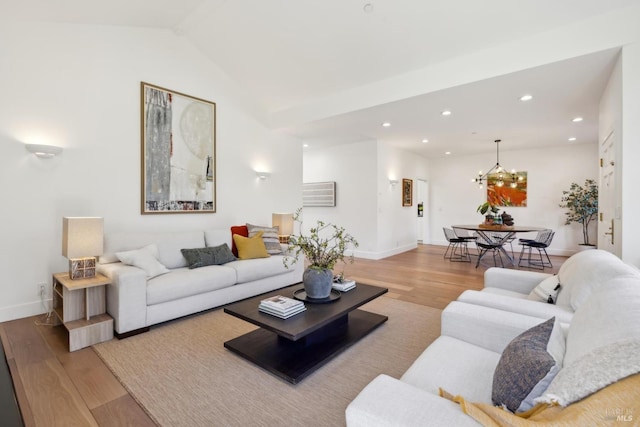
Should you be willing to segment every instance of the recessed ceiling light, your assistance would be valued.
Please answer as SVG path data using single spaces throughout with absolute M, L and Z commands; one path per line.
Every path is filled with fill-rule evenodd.
M 429 142 L 429 140 L 428 139 L 424 139 L 423 138 L 422 143 L 426 143 L 425 144 Z
M 445 110 L 441 112 L 441 115 L 446 116 L 448 116 L 452 114 L 453 113 L 449 110 Z
M 575 117 L 575 118 L 571 120 L 574 122 L 579 122 L 583 121 L 583 118 L 581 117 Z
M 372 13 L 374 9 L 374 8 L 373 4 L 369 3 L 366 3 L 363 8 L 364 12 L 367 13 Z
M 307 143 L 303 144 L 304 149 L 305 148 L 309 147 L 309 144 L 305 144 Z
M 567 139 L 569 140 L 567 141 L 576 141 L 576 137 L 571 137 Z
M 445 155 L 450 155 L 451 153 L 452 152 L 449 151 L 445 152 Z
M 390 127 L 391 125 L 391 123 L 387 122 L 382 123 L 382 126 L 385 127 Z
M 520 99 L 522 101 L 528 101 L 532 99 L 533 97 L 533 96 L 529 94 L 527 94 L 523 95 Z

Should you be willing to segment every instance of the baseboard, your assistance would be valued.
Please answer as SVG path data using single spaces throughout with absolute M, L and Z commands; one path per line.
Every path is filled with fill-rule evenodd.
M 384 251 L 379 252 L 361 251 L 354 251 L 353 254 L 354 257 L 367 259 L 378 260 L 412 250 L 417 248 L 417 243 L 413 243 L 415 244 L 410 244 Z
M 27 303 L 4 307 L 0 307 L 0 322 L 9 321 L 37 315 L 45 313 L 42 302 L 39 300 Z M 51 302 L 51 298 L 44 301 L 46 306 L 50 306 Z

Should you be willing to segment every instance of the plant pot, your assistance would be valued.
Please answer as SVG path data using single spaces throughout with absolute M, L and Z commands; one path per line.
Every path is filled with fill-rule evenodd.
M 329 298 L 331 292 L 333 279 L 333 273 L 330 269 L 307 268 L 303 274 L 303 280 L 304 288 L 308 298 L 317 299 Z

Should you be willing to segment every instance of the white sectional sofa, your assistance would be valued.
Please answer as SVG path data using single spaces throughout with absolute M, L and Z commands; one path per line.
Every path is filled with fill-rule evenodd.
M 117 334 L 123 335 L 144 330 L 152 325 L 167 321 L 301 282 L 304 265 L 303 259 L 286 268 L 283 263 L 283 255 L 276 255 L 265 258 L 232 261 L 221 265 L 211 265 L 189 270 L 181 249 L 212 247 L 225 244 L 231 247 L 231 233 L 229 228 L 188 232 L 131 233 L 116 233 L 104 235 L 104 253 L 99 260 L 98 271 L 112 280 L 107 287 L 107 311 L 114 319 L 114 328 Z M 115 253 L 134 250 L 155 244 L 158 261 L 171 271 L 147 280 L 147 274 L 143 269 L 121 263 Z
M 487 274 L 487 286 L 480 299 L 466 298 L 466 302 L 454 300 L 442 312 L 441 336 L 431 343 L 399 380 L 382 373 L 365 387 L 346 409 L 346 423 L 350 427 L 405 426 L 477 426 L 480 418 L 485 425 L 515 425 L 524 420 L 493 406 L 492 397 L 494 374 L 504 351 L 515 337 L 557 315 L 556 339 L 565 346 L 557 363 L 559 371 L 543 393 L 540 403 L 545 407 L 531 419 L 545 420 L 552 425 L 609 425 L 618 415 L 606 412 L 603 408 L 616 406 L 626 415 L 637 416 L 640 408 L 640 273 L 610 254 L 594 251 L 590 253 L 580 253 L 567 260 L 560 271 L 564 285 L 558 296 L 559 307 L 545 303 L 525 300 L 526 293 L 545 277 L 528 272 L 498 269 Z M 491 424 L 496 419 L 482 418 L 496 410 L 504 422 Z M 462 405 L 440 395 L 441 389 L 456 397 Z M 480 417 L 477 408 L 482 408 Z

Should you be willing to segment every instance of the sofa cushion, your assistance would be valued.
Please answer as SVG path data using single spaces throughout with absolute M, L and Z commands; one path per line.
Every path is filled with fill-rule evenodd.
M 245 237 L 235 234 L 233 236 L 238 252 L 238 258 L 242 260 L 270 257 L 262 239 L 262 233 L 261 231 L 252 237 Z
M 571 306 L 574 311 L 598 288 L 616 277 L 640 277 L 639 271 L 626 264 L 613 254 L 603 250 L 594 249 L 577 253 L 565 261 L 559 270 L 558 275 L 562 287 L 558 295 L 557 304 Z
M 504 350 L 494 372 L 492 394 L 492 402 L 498 406 L 504 406 L 512 412 L 517 413 L 525 412 L 534 406 L 534 399 L 542 395 L 561 368 L 565 347 L 565 340 L 559 324 L 554 317 L 524 332 L 511 341 Z
M 546 303 L 555 304 L 559 292 L 561 288 L 558 277 L 554 275 L 550 277 L 543 280 L 540 284 L 535 287 L 527 297 L 527 299 L 535 301 L 546 302 Z
M 259 226 L 251 224 L 247 224 L 249 234 L 249 238 L 255 236 L 258 232 L 262 231 L 262 238 L 266 248 L 267 252 L 271 255 L 279 255 L 283 253 L 281 245 L 279 241 L 278 231 L 278 227 L 269 227 Z
M 200 294 L 220 289 L 234 285 L 236 282 L 236 271 L 224 265 L 213 265 L 195 269 L 181 268 L 172 270 L 170 274 L 159 276 L 147 282 L 147 305 L 152 305 Z
M 139 249 L 129 251 L 117 252 L 116 255 L 121 262 L 125 264 L 134 266 L 144 270 L 148 279 L 171 272 L 157 260 L 158 252 L 156 245 L 152 244 Z
M 246 225 L 242 225 L 238 226 L 231 226 L 231 234 L 232 252 L 237 258 L 238 254 L 238 250 L 233 235 L 239 235 L 243 237 L 247 237 L 249 236 L 248 229 Z
M 221 265 L 236 260 L 236 257 L 232 254 L 231 250 L 226 243 L 221 245 L 212 247 L 187 249 L 182 249 L 181 252 L 187 261 L 189 269 L 198 268 L 210 265 Z
M 473 401 L 491 403 L 491 397 L 493 373 L 500 357 L 500 354 L 448 336 L 440 336 L 430 345 L 425 350 L 402 376 L 400 380 L 426 391 L 437 395 L 440 387 L 454 394 L 461 394 Z
M 236 270 L 237 278 L 237 283 L 244 283 L 254 281 L 260 279 L 290 272 L 292 270 L 285 267 L 283 263 L 283 256 L 274 256 L 272 257 L 234 261 L 224 265 Z
M 602 346 L 609 346 L 622 341 L 634 339 L 640 339 L 640 278 L 623 278 L 620 277 L 607 281 L 605 286 L 595 291 L 576 312 L 570 325 L 567 337 L 567 346 L 564 364 L 568 366 L 581 357 Z

